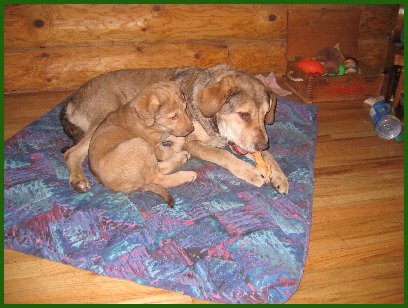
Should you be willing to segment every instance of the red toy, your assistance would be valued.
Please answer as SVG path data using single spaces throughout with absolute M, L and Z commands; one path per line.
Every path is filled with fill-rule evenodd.
M 324 74 L 323 67 L 323 66 L 319 61 L 309 58 L 304 58 L 297 63 L 297 65 L 300 69 L 306 73 L 313 75 L 320 76 Z

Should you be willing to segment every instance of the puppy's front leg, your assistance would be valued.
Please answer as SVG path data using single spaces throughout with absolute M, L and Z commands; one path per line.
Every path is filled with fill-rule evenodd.
M 222 149 L 210 147 L 206 145 L 199 141 L 187 141 L 184 147 L 192 156 L 200 159 L 212 162 L 221 166 L 228 170 L 237 177 L 255 186 L 260 187 L 264 184 L 264 179 L 263 179 L 260 171 L 251 165 L 239 159 L 232 154 Z
M 86 192 L 90 190 L 90 184 L 84 173 L 82 168 L 82 164 L 84 160 L 88 154 L 89 145 L 96 128 L 96 127 L 90 129 L 78 143 L 65 152 L 64 156 L 69 172 L 69 176 L 70 184 L 75 191 L 80 192 Z
M 184 144 L 185 142 L 185 137 L 178 137 L 171 135 L 170 136 L 159 144 L 154 148 L 156 157 L 159 161 L 166 161 L 170 159 L 177 153 L 181 152 Z
M 186 151 L 183 151 L 176 153 L 171 157 L 168 160 L 164 161 L 158 162 L 158 167 L 161 173 L 164 174 L 169 174 L 184 164 L 190 158 L 190 154 Z

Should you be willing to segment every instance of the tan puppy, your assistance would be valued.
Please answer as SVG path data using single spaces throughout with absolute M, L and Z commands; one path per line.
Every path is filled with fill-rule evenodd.
M 163 197 L 169 206 L 173 207 L 174 201 L 165 188 L 177 186 L 194 181 L 196 177 L 196 173 L 192 171 L 182 171 L 172 174 L 168 174 L 186 162 L 189 156 L 188 152 L 181 150 L 184 144 L 184 137 L 193 131 L 193 126 L 185 111 L 186 107 L 184 96 L 175 82 L 159 82 L 145 89 L 137 97 L 108 115 L 106 119 L 97 127 L 90 142 L 89 149 L 89 164 L 92 171 L 99 182 L 112 190 L 129 194 L 138 191 L 150 191 Z

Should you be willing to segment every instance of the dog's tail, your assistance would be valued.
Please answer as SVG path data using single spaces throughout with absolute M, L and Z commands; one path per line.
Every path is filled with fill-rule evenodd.
M 174 200 L 173 198 L 165 188 L 157 184 L 146 184 L 139 188 L 138 191 L 143 192 L 151 192 L 156 194 L 160 196 L 165 200 L 168 205 L 169 208 L 173 208 L 174 206 Z

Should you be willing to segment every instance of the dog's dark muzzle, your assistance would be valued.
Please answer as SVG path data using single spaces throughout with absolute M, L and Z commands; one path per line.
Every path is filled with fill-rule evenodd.
M 255 144 L 255 150 L 258 151 L 262 151 L 268 149 L 269 145 L 269 142 L 267 141 L 260 141 Z

